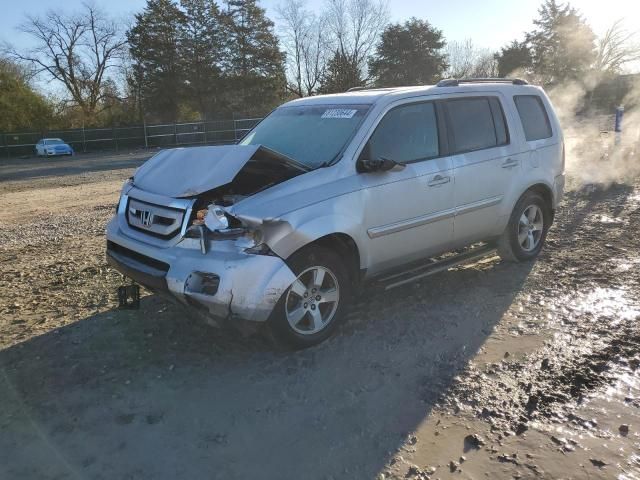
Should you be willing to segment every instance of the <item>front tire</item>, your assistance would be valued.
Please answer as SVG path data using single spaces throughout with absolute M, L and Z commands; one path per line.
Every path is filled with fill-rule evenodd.
M 498 242 L 498 253 L 502 259 L 507 261 L 520 262 L 531 260 L 538 256 L 543 247 L 549 227 L 551 226 L 552 216 L 551 208 L 541 195 L 532 191 L 528 191 L 518 200 L 510 217 L 509 222 Z
M 332 251 L 322 247 L 311 246 L 295 253 L 287 262 L 297 278 L 281 297 L 268 320 L 267 325 L 269 335 L 276 344 L 295 349 L 302 349 L 317 345 L 331 336 L 343 320 L 352 294 L 352 286 L 348 272 L 339 256 Z

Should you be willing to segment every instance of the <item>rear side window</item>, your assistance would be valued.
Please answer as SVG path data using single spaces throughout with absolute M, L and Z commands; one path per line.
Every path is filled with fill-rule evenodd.
M 515 96 L 514 99 L 523 127 L 525 134 L 526 141 L 533 141 L 548 138 L 552 136 L 552 132 L 549 119 L 546 110 L 542 101 L 537 95 L 524 95 L 520 96 Z
M 436 157 L 439 155 L 439 146 L 437 120 L 434 103 L 430 102 L 424 102 L 415 104 L 403 105 L 390 110 L 380 122 L 368 143 L 369 155 L 373 158 L 387 158 L 402 163 L 418 161 Z
M 502 108 L 497 98 L 491 97 L 475 97 L 469 98 L 449 100 L 445 101 L 448 114 L 448 122 L 451 140 L 453 147 L 453 153 L 462 153 L 504 145 L 509 141 Z

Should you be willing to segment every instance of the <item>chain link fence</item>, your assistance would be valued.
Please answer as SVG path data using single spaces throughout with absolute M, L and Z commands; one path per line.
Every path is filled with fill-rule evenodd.
M 128 151 L 143 148 L 150 148 L 182 146 L 234 144 L 238 141 L 262 119 L 260 118 L 241 119 L 164 124 L 143 125 L 124 127 L 58 130 L 52 130 L 41 132 L 17 132 L 0 134 L 0 158 L 11 158 L 35 155 L 35 145 L 41 138 L 59 138 L 71 145 L 75 152 Z

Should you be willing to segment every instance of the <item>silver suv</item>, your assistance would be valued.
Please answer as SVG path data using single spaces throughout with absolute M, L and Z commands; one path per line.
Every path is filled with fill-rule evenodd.
M 152 291 L 167 294 L 214 323 L 262 326 L 275 338 L 295 348 L 309 347 L 326 339 L 336 330 L 357 287 L 363 282 L 377 282 L 388 289 L 496 250 L 505 260 L 526 261 L 538 256 L 564 189 L 564 149 L 562 131 L 544 90 L 517 79 L 445 80 L 434 86 L 364 90 L 295 100 L 275 109 L 237 145 L 170 149 L 162 151 L 144 163 L 124 185 L 115 217 L 107 226 L 107 258 L 112 266 Z

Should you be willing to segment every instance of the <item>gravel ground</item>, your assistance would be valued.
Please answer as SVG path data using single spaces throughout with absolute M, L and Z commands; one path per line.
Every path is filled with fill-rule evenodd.
M 0 479 L 98 479 L 217 478 L 221 479 L 536 478 L 597 478 L 640 479 L 640 237 L 640 183 L 634 175 L 606 186 L 572 184 L 540 259 L 530 264 L 506 264 L 494 258 L 451 270 L 402 290 L 384 294 L 376 290 L 364 292 L 350 319 L 335 338 L 316 348 L 296 353 L 275 352 L 259 338 L 244 339 L 207 327 L 156 296 L 143 297 L 141 311 L 117 311 L 115 291 L 122 278 L 104 263 L 104 227 L 113 210 L 121 183 L 143 157 L 105 169 L 103 159 L 89 160 L 74 171 L 63 165 L 1 166 L 0 266 Z

